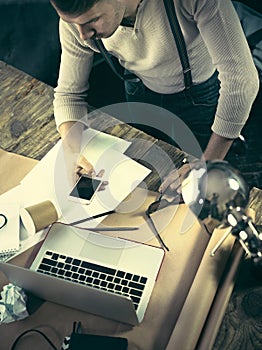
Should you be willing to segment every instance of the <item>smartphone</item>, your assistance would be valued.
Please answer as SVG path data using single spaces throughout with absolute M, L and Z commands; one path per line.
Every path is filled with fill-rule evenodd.
M 69 194 L 69 199 L 82 204 L 89 204 L 92 200 L 94 198 L 95 194 L 99 189 L 103 181 L 99 178 L 94 178 L 87 175 L 83 174 L 76 183 L 73 188 Z

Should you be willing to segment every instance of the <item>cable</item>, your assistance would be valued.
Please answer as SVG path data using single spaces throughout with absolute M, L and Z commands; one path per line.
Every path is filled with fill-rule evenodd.
M 44 337 L 44 338 L 54 350 L 58 350 L 48 337 L 42 332 L 36 329 L 30 329 L 26 331 L 19 335 L 16 339 L 11 348 L 11 350 L 15 350 L 15 348 L 20 339 L 25 335 L 31 332 L 35 332 L 39 334 L 43 337 Z

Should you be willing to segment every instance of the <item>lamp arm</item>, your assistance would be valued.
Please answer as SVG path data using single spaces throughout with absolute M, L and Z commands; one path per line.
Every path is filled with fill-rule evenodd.
M 253 261 L 256 265 L 262 265 L 262 234 L 258 232 L 251 218 L 243 213 L 240 208 L 231 208 L 227 216 L 227 220 L 229 224 L 232 228 L 231 233 L 238 239 L 245 250 L 250 256 Z

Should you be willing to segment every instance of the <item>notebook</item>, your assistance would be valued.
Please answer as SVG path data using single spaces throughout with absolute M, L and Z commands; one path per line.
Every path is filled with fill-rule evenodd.
M 10 281 L 44 299 L 75 308 L 125 323 L 136 325 L 142 321 L 159 272 L 164 255 L 164 249 L 144 244 L 108 236 L 103 234 L 86 231 L 81 230 L 60 224 L 56 224 L 51 227 L 45 240 L 29 269 L 20 268 L 10 264 L 0 263 L 0 269 L 6 274 Z
M 20 207 L 18 203 L 0 203 L 0 214 L 2 214 L 7 218 L 7 222 L 0 230 L 0 261 L 5 261 L 13 255 L 19 250 L 20 236 L 19 238 L 20 226 L 20 222 L 19 211 Z M 3 217 L 0 217 L 2 223 Z

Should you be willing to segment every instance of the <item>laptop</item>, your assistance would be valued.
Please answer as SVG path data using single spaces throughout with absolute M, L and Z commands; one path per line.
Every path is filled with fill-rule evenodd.
M 139 324 L 143 319 L 164 255 L 164 249 L 119 238 L 109 236 L 97 232 L 85 231 L 58 223 L 51 226 L 46 238 L 29 269 L 23 268 L 7 263 L 0 263 L 0 269 L 8 278 L 10 282 L 17 285 L 43 299 L 78 309 L 107 318 L 133 325 Z

